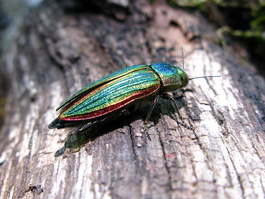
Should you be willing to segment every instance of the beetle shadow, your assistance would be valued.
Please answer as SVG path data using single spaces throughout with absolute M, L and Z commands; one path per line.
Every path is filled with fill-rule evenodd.
M 120 117 L 116 118 L 115 119 L 115 120 L 106 121 L 93 125 L 88 128 L 83 128 L 85 129 L 79 130 L 83 127 L 73 127 L 70 131 L 66 139 L 65 138 L 64 146 L 55 152 L 55 158 L 64 154 L 66 150 L 70 150 L 70 152 L 77 152 L 87 143 L 94 140 L 99 137 L 110 132 L 122 127 L 122 124 L 116 120 Z
M 84 129 L 76 127 L 72 128 L 70 132 L 65 140 L 63 147 L 56 151 L 55 156 L 56 158 L 64 154 L 66 150 L 70 150 L 70 152 L 77 152 L 87 143 L 96 139 L 101 136 L 124 126 L 125 123 L 130 124 L 137 120 L 145 120 L 150 109 L 152 105 L 151 103 L 146 104 L 146 105 L 130 114 L 131 115 L 125 116 L 121 115 L 112 119 L 103 121 Z M 159 96 L 158 101 L 153 110 L 148 121 L 156 125 L 159 121 L 161 119 L 161 115 L 168 115 L 171 119 L 176 119 L 175 113 L 177 112 L 176 108 L 180 110 L 182 108 L 187 106 L 187 101 L 182 97 L 184 96 L 174 96 L 175 106 L 171 100 L 164 99 Z M 124 122 L 120 122 L 120 119 L 124 120 Z M 162 108 L 163 110 L 161 114 Z

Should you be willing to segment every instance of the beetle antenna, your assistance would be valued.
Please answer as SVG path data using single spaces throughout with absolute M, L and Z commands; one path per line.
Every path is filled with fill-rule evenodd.
M 207 78 L 218 77 L 222 77 L 219 75 L 215 76 L 205 76 L 199 77 L 189 78 L 189 80 L 201 78 Z
M 184 70 L 184 52 L 183 47 L 181 47 L 182 55 L 182 67 Z

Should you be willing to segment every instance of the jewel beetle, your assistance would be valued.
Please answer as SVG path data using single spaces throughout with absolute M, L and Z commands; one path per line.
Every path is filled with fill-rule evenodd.
M 58 117 L 49 124 L 48 128 L 52 129 L 55 128 L 61 128 L 74 126 L 85 123 L 92 123 L 100 121 L 112 119 L 124 113 L 130 113 L 137 109 L 141 106 L 151 101 L 155 102 L 158 96 L 161 96 L 165 93 L 177 90 L 186 86 L 191 78 L 189 79 L 188 75 L 180 68 L 166 63 L 154 63 L 149 65 L 134 65 L 120 70 L 89 84 L 73 95 L 58 107 L 56 111 L 60 110 Z M 211 78 L 215 76 L 207 76 Z

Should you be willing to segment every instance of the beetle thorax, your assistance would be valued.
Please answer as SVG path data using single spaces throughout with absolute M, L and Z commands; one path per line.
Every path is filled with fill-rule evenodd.
M 187 75 L 181 68 L 165 63 L 154 63 L 156 64 L 151 64 L 150 67 L 157 73 L 160 78 L 163 85 L 162 90 L 162 92 L 167 92 L 172 91 L 185 87 L 188 83 L 189 79 Z

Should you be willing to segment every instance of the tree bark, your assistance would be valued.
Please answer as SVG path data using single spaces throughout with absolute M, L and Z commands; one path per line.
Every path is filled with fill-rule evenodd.
M 11 86 L 1 136 L 0 149 L 1 153 L 0 198 L 234 198 L 264 198 L 265 184 L 265 131 L 264 118 L 265 82 L 252 65 L 246 63 L 239 59 L 237 53 L 220 47 L 214 43 L 218 38 L 212 25 L 200 14 L 170 7 L 164 2 L 148 3 L 137 1 L 124 7 L 124 12 L 110 13 L 106 15 L 102 12 L 94 13 L 90 11 L 77 12 L 73 9 L 67 9 L 56 1 L 48 1 L 42 6 L 31 11 L 24 24 L 18 37 L 2 57 L 2 69 L 6 69 Z M 152 114 L 145 134 L 142 130 L 149 106 L 144 107 L 129 116 L 123 117 L 99 129 L 93 129 L 92 133 L 68 134 L 72 129 L 48 130 L 47 126 L 57 115 L 55 109 L 66 99 L 87 84 L 122 68 L 136 64 L 148 64 L 161 61 L 182 66 L 181 46 L 184 50 L 185 70 L 190 77 L 198 77 L 206 75 L 221 75 L 221 78 L 191 80 L 189 84 L 182 93 L 184 97 L 176 97 L 177 106 L 186 126 L 180 124 L 180 119 L 172 101 L 160 99 Z

